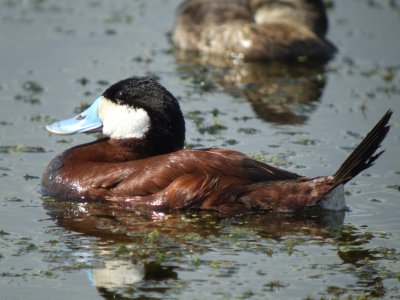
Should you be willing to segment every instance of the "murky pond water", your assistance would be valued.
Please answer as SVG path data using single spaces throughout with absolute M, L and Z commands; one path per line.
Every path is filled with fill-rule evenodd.
M 329 1 L 330 38 L 339 48 L 338 56 L 322 69 L 308 66 L 258 65 L 250 64 L 230 67 L 173 51 L 167 37 L 179 0 L 112 1 L 0 0 L 0 7 L 0 283 L 0 299 L 148 299 L 275 299 L 366 298 L 371 297 L 398 298 L 400 294 L 400 48 L 400 1 L 376 0 Z M 69 116 L 94 99 L 111 83 L 128 76 L 152 74 L 179 98 L 187 123 L 187 147 L 223 146 L 246 152 L 260 159 L 305 175 L 331 174 L 387 108 L 393 108 L 392 130 L 382 146 L 387 150 L 373 167 L 345 187 L 350 210 L 344 214 L 330 214 L 314 216 L 266 215 L 221 216 L 204 213 L 175 214 L 154 220 L 138 217 L 127 211 L 98 204 L 58 203 L 52 199 L 43 199 L 38 191 L 41 173 L 51 158 L 68 147 L 94 139 L 92 135 L 59 137 L 48 134 L 43 126 L 52 120 Z

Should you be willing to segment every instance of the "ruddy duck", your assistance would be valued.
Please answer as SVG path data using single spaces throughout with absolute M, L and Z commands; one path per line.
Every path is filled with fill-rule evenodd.
M 109 87 L 89 108 L 74 118 L 54 123 L 46 127 L 49 131 L 58 134 L 71 134 L 81 132 L 88 132 L 101 129 L 106 137 L 87 144 L 77 146 L 67 150 L 52 160 L 43 174 L 42 183 L 44 194 L 64 199 L 73 199 L 85 201 L 97 200 L 114 201 L 126 205 L 139 212 L 163 212 L 188 209 L 201 209 L 232 213 L 256 210 L 283 212 L 294 212 L 314 208 L 341 210 L 345 208 L 343 190 L 343 185 L 364 170 L 370 167 L 383 151 L 375 153 L 389 130 L 388 122 L 393 112 L 389 110 L 359 145 L 344 162 L 334 175 L 312 178 L 303 176 L 271 166 L 253 159 L 245 154 L 232 150 L 216 148 L 192 150 L 184 150 L 185 127 L 184 120 L 178 103 L 174 96 L 156 81 L 149 77 L 133 77 L 118 82 Z
M 314 60 L 325 61 L 332 57 L 336 50 L 334 45 L 325 39 L 328 23 L 324 5 L 322 0 L 185 0 L 178 9 L 176 20 L 172 30 L 172 42 L 177 48 L 229 57 L 233 59 L 258 60 L 274 60 L 278 59 L 287 60 Z

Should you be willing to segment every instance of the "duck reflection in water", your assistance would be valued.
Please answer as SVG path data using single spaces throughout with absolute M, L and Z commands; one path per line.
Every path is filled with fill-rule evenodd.
M 306 122 L 310 113 L 315 110 L 325 85 L 325 74 L 324 65 L 336 52 L 335 46 L 325 38 L 328 28 L 328 21 L 323 0 L 265 0 L 207 1 L 189 0 L 183 2 L 178 9 L 176 19 L 171 36 L 179 72 L 184 79 L 200 83 L 206 88 L 215 85 L 225 92 L 235 97 L 247 99 L 251 104 L 256 115 L 266 121 L 277 124 L 289 124 L 300 125 Z
M 135 294 L 141 294 L 144 286 L 147 292 L 156 292 L 159 296 L 173 288 L 176 280 L 179 280 L 179 266 L 196 253 L 203 253 L 209 243 L 226 243 L 226 240 L 248 242 L 249 247 L 263 245 L 266 250 L 269 245 L 283 245 L 289 236 L 293 238 L 317 240 L 323 242 L 326 238 L 330 244 L 333 238 L 337 237 L 343 224 L 344 212 L 331 212 L 324 214 L 312 215 L 266 214 L 245 214 L 233 217 L 218 214 L 190 212 L 183 214 L 178 213 L 165 215 L 139 216 L 119 206 L 105 205 L 101 203 L 77 203 L 73 201 L 62 201 L 45 198 L 43 204 L 47 213 L 58 225 L 66 230 L 80 233 L 86 236 L 96 237 L 95 247 L 88 247 L 79 251 L 82 257 L 92 257 L 94 252 L 100 260 L 99 267 L 88 270 L 88 279 L 105 299 L 112 299 L 117 296 L 121 297 L 128 290 Z M 182 253 L 176 258 L 170 258 L 165 261 L 157 261 L 158 252 L 164 253 L 171 252 Z M 151 240 L 155 233 L 159 234 L 155 247 Z M 123 249 L 125 256 L 117 256 L 118 249 Z M 244 236 L 235 237 L 238 227 Z M 91 252 L 83 256 L 81 251 Z
M 178 212 L 168 214 L 152 212 L 153 214 L 141 215 L 118 204 L 106 204 L 98 202 L 79 203 L 75 201 L 64 201 L 45 197 L 43 204 L 48 215 L 60 226 L 69 231 L 79 232 L 88 236 L 93 236 L 105 241 L 112 241 L 116 243 L 126 243 L 140 240 L 140 234 L 146 235 L 160 229 L 165 235 L 178 241 L 180 236 L 194 232 L 204 238 L 209 236 L 220 237 L 227 233 L 223 227 L 229 227 L 239 223 L 246 228 L 251 228 L 269 238 L 278 241 L 285 235 L 308 234 L 322 237 L 333 236 L 326 229 L 336 229 L 342 225 L 345 217 L 345 211 L 332 212 L 328 211 L 307 212 L 303 214 L 259 213 L 228 214 L 224 213 L 189 211 L 185 213 Z M 307 231 L 303 232 L 304 227 L 308 227 Z
M 310 114 L 316 110 L 324 89 L 326 81 L 324 66 L 307 64 L 290 65 L 283 62 L 267 63 L 262 64 L 251 62 L 241 62 L 235 65 L 228 65 L 219 58 L 207 59 L 198 54 L 174 50 L 177 66 L 177 70 L 182 79 L 200 87 L 201 93 L 214 88 L 238 99 L 246 99 L 251 105 L 256 116 L 264 121 L 274 124 L 283 125 L 302 125 L 306 123 Z

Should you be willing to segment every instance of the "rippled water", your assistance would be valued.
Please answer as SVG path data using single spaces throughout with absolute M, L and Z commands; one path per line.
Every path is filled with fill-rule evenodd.
M 0 283 L 0 299 L 79 299 L 205 299 L 279 299 L 362 298 L 375 297 L 389 299 L 398 297 L 400 276 L 400 139 L 399 126 L 400 100 L 400 2 L 395 0 L 369 1 L 365 0 L 331 1 L 329 38 L 340 49 L 336 58 L 323 68 L 271 64 L 262 66 L 250 64 L 231 67 L 174 51 L 168 41 L 167 31 L 172 27 L 177 0 L 129 1 L 102 1 L 0 0 L 0 7 Z M 257 158 L 305 175 L 331 174 L 385 111 L 391 107 L 394 111 L 392 129 L 383 146 L 386 151 L 373 168 L 365 172 L 346 187 L 349 212 L 314 216 L 268 215 L 247 215 L 230 217 L 201 213 L 176 214 L 156 219 L 136 217 L 131 212 L 96 204 L 57 203 L 52 199 L 43 199 L 38 191 L 41 173 L 53 156 L 67 148 L 96 138 L 89 135 L 61 137 L 51 135 L 44 130 L 44 125 L 53 120 L 71 116 L 92 101 L 111 83 L 128 76 L 152 74 L 179 98 L 187 123 L 187 147 L 223 146 L 246 152 Z

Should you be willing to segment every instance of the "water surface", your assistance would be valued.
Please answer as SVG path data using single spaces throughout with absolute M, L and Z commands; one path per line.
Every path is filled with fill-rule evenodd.
M 331 1 L 329 39 L 339 47 L 338 56 L 324 67 L 249 64 L 231 67 L 174 51 L 168 41 L 168 31 L 172 25 L 178 0 L 117 1 L 0 0 L 0 190 L 0 299 L 82 298 L 87 299 L 263 299 L 378 298 L 393 299 L 399 296 L 400 264 L 400 135 L 399 130 L 400 96 L 400 5 L 399 1 Z M 392 130 L 382 146 L 387 150 L 374 166 L 345 187 L 349 211 L 344 214 L 330 214 L 314 216 L 268 215 L 249 215 L 226 217 L 204 213 L 175 214 L 154 220 L 135 216 L 132 212 L 97 204 L 58 203 L 51 199 L 43 199 L 38 190 L 41 173 L 53 156 L 69 147 L 95 139 L 93 135 L 58 137 L 45 132 L 44 125 L 54 120 L 71 116 L 93 100 L 110 84 L 129 75 L 154 75 L 179 99 L 187 124 L 187 147 L 230 147 L 295 172 L 311 176 L 331 174 L 388 108 L 393 108 Z

